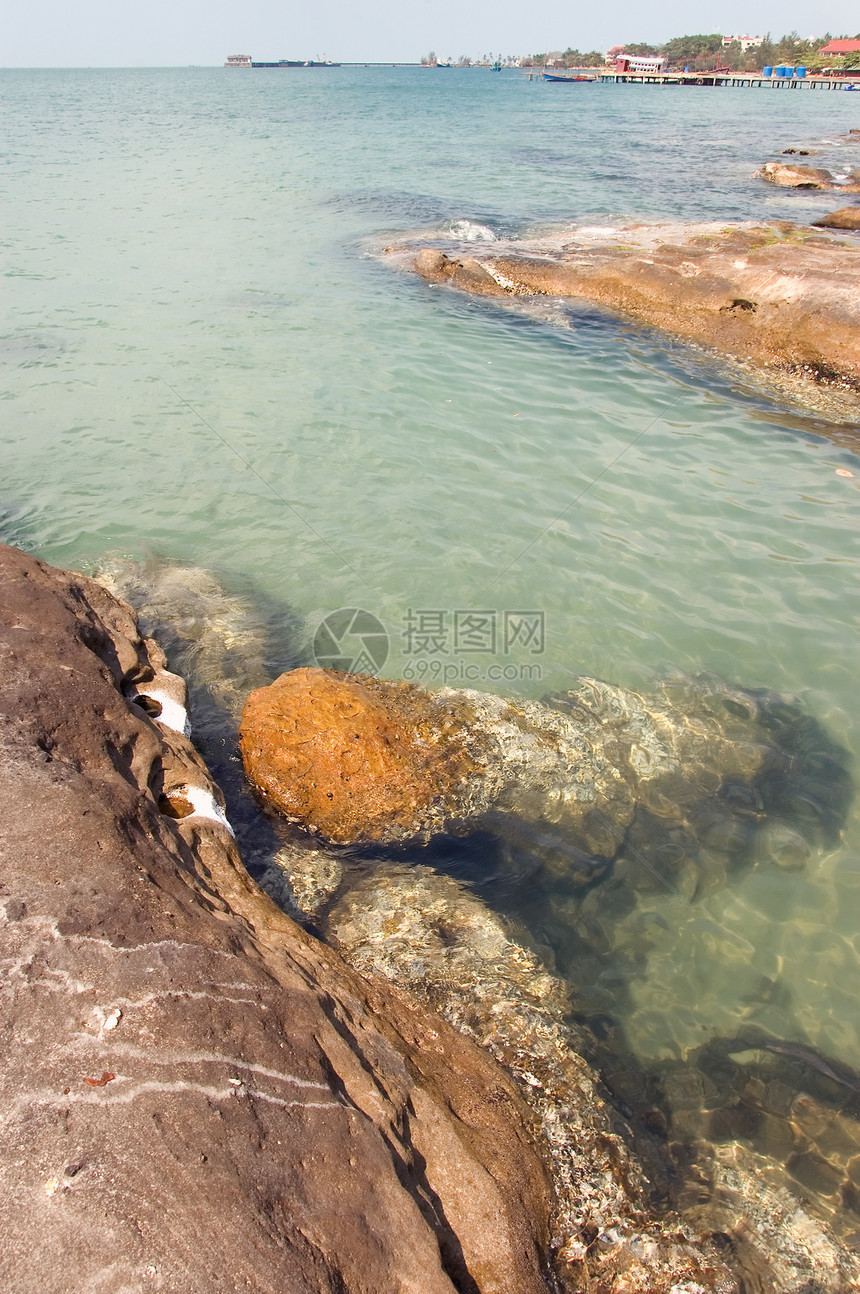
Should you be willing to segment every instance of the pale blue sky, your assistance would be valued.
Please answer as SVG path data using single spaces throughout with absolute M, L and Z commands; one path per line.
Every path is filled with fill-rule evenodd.
M 416 60 L 432 48 L 441 56 L 525 53 L 572 46 L 587 50 L 639 39 L 655 43 L 675 35 L 714 31 L 782 34 L 795 28 L 801 35 L 856 33 L 860 28 L 860 10 L 854 0 L 825 0 L 812 6 L 799 0 L 732 0 L 718 4 L 711 0 L 670 0 L 662 4 L 615 0 L 589 5 L 570 5 L 558 0 L 417 0 L 410 4 L 373 0 L 361 6 L 347 0 L 318 0 L 301 6 L 270 0 L 145 0 L 133 5 L 97 0 L 31 0 L 13 5 L 8 0 L 0 40 L 0 67 L 219 65 L 229 53 L 246 52 L 259 59 L 327 57 L 333 60 Z

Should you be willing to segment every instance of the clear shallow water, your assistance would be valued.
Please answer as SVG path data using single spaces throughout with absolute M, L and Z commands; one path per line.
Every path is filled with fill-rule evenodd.
M 701 356 L 585 308 L 529 317 L 431 288 L 378 262 L 373 253 L 403 231 L 449 227 L 465 219 L 502 235 L 559 223 L 665 219 L 811 218 L 837 205 L 832 198 L 769 189 L 750 176 L 784 147 L 830 139 L 822 163 L 850 158 L 839 137 L 860 123 L 852 95 L 530 85 L 520 74 L 334 69 L 312 73 L 193 71 L 3 72 L 10 145 L 2 167 L 9 196 L 4 241 L 2 535 L 53 562 L 79 568 L 114 553 L 192 561 L 259 599 L 275 628 L 299 618 L 306 630 L 289 648 L 300 656 L 322 616 L 340 606 L 366 607 L 388 626 L 392 648 L 383 672 L 395 678 L 417 664 L 406 635 L 408 609 L 449 613 L 443 651 L 433 657 L 452 682 L 543 696 L 580 672 L 639 687 L 666 669 L 712 670 L 740 684 L 790 691 L 856 756 L 860 742 L 856 680 L 858 459 Z M 635 979 L 613 1005 L 644 1064 L 664 1060 L 748 1020 L 860 1068 L 860 828 L 855 810 L 841 844 L 799 872 L 754 869 L 691 909 L 658 892 L 644 906 L 667 934 L 644 936 Z M 544 614 L 545 651 L 455 651 L 454 611 L 497 612 L 530 610 Z

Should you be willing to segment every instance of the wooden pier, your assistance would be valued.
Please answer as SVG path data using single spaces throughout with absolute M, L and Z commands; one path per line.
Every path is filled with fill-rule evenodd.
M 723 86 L 795 90 L 804 86 L 810 89 L 835 90 L 860 90 L 860 72 L 846 76 L 830 76 L 811 74 L 801 77 L 765 77 L 760 74 L 733 72 L 724 70 L 683 73 L 664 72 L 654 73 L 617 72 L 600 70 L 594 78 L 603 83 L 627 83 L 718 87 Z

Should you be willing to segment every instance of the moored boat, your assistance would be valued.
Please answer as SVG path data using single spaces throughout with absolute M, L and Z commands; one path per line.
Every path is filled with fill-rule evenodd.
M 572 76 L 561 75 L 544 72 L 543 77 L 544 81 L 554 82 L 575 83 L 593 83 L 597 80 L 595 76 L 579 74 Z

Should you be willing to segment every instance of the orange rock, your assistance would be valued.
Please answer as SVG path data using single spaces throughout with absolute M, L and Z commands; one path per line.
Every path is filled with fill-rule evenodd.
M 416 686 L 315 668 L 301 668 L 280 676 L 274 683 L 251 693 L 244 708 L 239 742 L 247 776 L 260 795 L 280 812 L 334 843 L 391 842 L 441 830 L 466 800 L 468 784 L 481 769 L 480 740 L 471 729 L 472 715 L 463 700 L 443 699 Z

